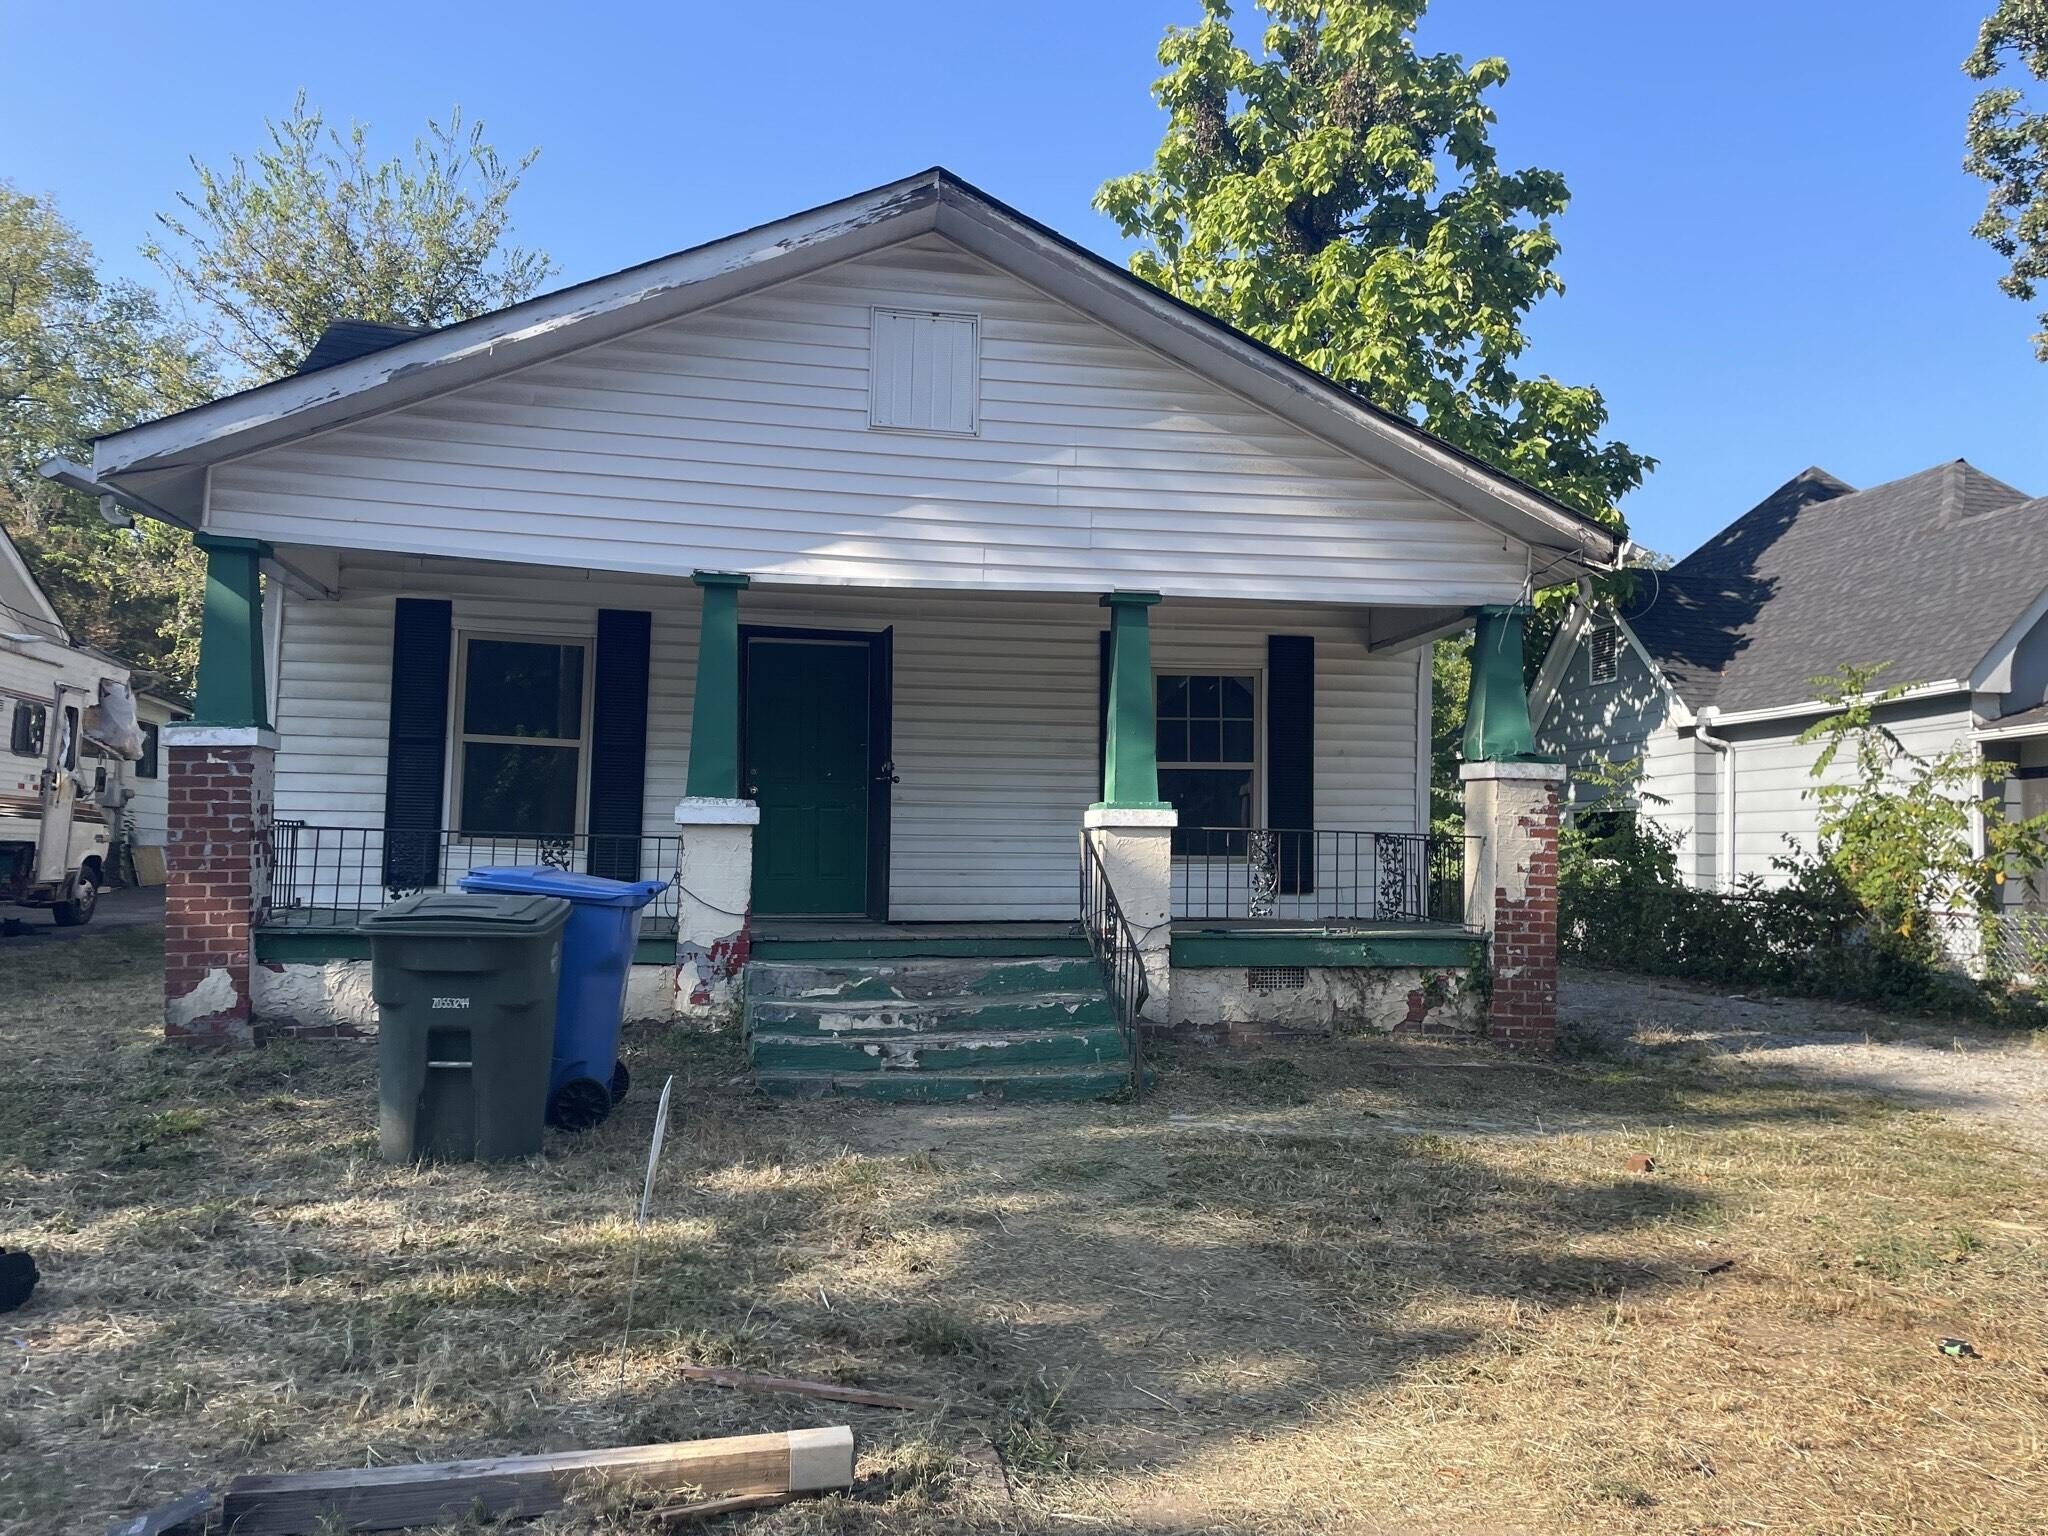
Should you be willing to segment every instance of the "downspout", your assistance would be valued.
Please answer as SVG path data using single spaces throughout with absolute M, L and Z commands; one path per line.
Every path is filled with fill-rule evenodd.
M 1721 755 L 1721 765 L 1719 773 L 1717 831 L 1717 885 L 1724 890 L 1733 886 L 1735 871 L 1735 756 L 1733 743 L 1726 738 L 1714 736 L 1711 727 L 1721 714 L 1717 706 L 1709 705 L 1696 715 L 1695 734 L 1698 741 Z

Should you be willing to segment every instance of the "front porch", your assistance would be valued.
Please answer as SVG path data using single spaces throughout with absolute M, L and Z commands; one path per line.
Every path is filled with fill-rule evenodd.
M 1427 812 L 1428 647 L 1414 638 L 1427 612 L 1021 593 L 968 597 L 764 587 L 721 573 L 652 584 L 583 573 L 593 593 L 564 602 L 558 579 L 452 561 L 427 570 L 449 597 L 418 596 L 422 573 L 367 556 L 342 563 L 334 596 L 281 598 L 259 651 L 253 609 L 207 630 L 206 657 L 241 687 L 230 707 L 274 697 L 278 724 L 198 727 L 181 748 L 250 764 L 225 787 L 272 783 L 250 879 L 247 1024 L 364 1032 L 374 1027 L 361 919 L 401 894 L 456 885 L 469 869 L 525 863 L 672 884 L 642 916 L 632 1015 L 752 1021 L 749 969 L 793 963 L 867 967 L 1017 960 L 1087 960 L 1134 1082 L 1144 1029 L 1230 1036 L 1361 1028 L 1544 1035 L 1548 1009 L 1498 1008 L 1490 936 L 1500 931 L 1499 851 L 1526 866 L 1554 774 L 1510 762 L 1486 780 L 1529 780 L 1459 839 L 1419 831 Z M 930 1041 L 914 1053 L 843 1039 L 890 1068 L 991 1042 Z M 260 562 L 262 548 L 211 540 L 214 564 Z M 223 611 L 245 603 L 240 579 L 209 590 Z M 1479 697 L 1475 718 L 1496 732 L 1505 704 Z

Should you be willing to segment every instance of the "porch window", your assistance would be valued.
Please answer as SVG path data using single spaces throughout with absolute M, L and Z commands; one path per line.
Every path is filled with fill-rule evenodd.
M 141 779 L 156 780 L 160 775 L 160 726 L 151 722 L 141 722 L 142 752 L 135 769 L 135 776 Z
M 458 719 L 456 825 L 463 834 L 547 839 L 573 837 L 579 825 L 583 751 L 587 733 L 586 717 L 588 646 L 583 643 L 465 634 L 461 650 Z
M 1249 829 L 1256 824 L 1257 794 L 1256 678 L 1250 675 L 1161 674 L 1156 677 L 1157 753 L 1161 796 L 1175 806 L 1180 824 L 1173 837 L 1176 854 L 1215 854 L 1238 851 L 1214 846 L 1219 840 L 1201 833 L 1204 828 Z

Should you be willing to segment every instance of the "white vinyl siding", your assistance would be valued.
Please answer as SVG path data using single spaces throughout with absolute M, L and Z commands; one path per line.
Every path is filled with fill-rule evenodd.
M 1734 876 L 1755 876 L 1771 887 L 1785 884 L 1787 876 L 1772 865 L 1793 850 L 1810 855 L 1816 848 L 1820 805 L 1809 794 L 1817 782 L 1810 771 L 1820 749 L 1818 744 L 1801 744 L 1796 737 L 1817 717 L 1728 728 L 1720 733 L 1734 744 Z M 1970 738 L 1971 720 L 1963 694 L 1950 699 L 1894 705 L 1880 711 L 1878 717 L 1913 754 L 1931 758 Z M 1828 782 L 1852 782 L 1853 765 L 1845 754 L 1830 768 Z
M 1093 597 L 811 591 L 754 587 L 741 595 L 742 623 L 863 630 L 894 626 L 894 761 L 902 782 L 892 791 L 891 916 L 901 920 L 1072 919 L 1076 905 L 1077 839 L 1084 809 L 1097 798 L 1098 639 L 1106 614 Z M 588 635 L 600 607 L 648 609 L 653 616 L 644 831 L 672 839 L 674 805 L 684 792 L 698 617 L 697 589 L 684 583 L 349 555 L 338 602 L 291 598 L 279 687 L 278 816 L 326 825 L 382 826 L 393 596 L 450 597 L 456 630 L 515 629 L 524 634 Z M 1262 674 L 1269 632 L 1316 636 L 1316 802 L 1319 827 L 1416 831 L 1426 810 L 1417 800 L 1418 665 L 1427 665 L 1427 646 L 1373 656 L 1364 646 L 1365 611 L 1170 602 L 1152 610 L 1154 662 L 1163 671 Z
M 885 430 L 970 434 L 977 430 L 980 381 L 976 315 L 933 314 L 877 308 L 872 311 L 870 394 L 870 426 Z
M 166 844 L 168 800 L 168 759 L 161 734 L 170 717 L 148 701 L 138 704 L 139 724 L 157 733 L 156 776 L 146 778 L 139 772 L 141 764 L 123 764 L 120 770 L 120 780 L 131 792 L 132 797 L 121 812 L 134 844 L 161 847 Z
M 276 542 L 682 576 L 701 568 L 748 571 L 760 582 L 1090 593 L 1120 587 L 1202 597 L 1455 607 L 1512 595 L 1528 574 L 1525 548 L 929 235 L 695 315 L 213 469 L 207 517 L 210 528 Z M 869 336 L 876 308 L 976 315 L 980 360 L 978 436 L 871 430 Z
M 1600 792 L 1586 768 L 1593 763 L 1623 764 L 1634 758 L 1641 759 L 1640 802 L 1643 813 L 1680 837 L 1680 869 L 1692 869 L 1696 860 L 1694 744 L 1690 734 L 1680 735 L 1673 721 L 1679 707 L 1671 689 L 1615 627 L 1589 629 L 1564 672 L 1559 690 L 1535 735 L 1538 750 L 1563 760 L 1572 771 L 1570 790 L 1574 805 L 1585 806 Z M 1599 681 L 1593 664 L 1595 646 L 1602 632 L 1614 637 L 1612 680 Z
M 1644 812 L 1679 836 L 1679 870 L 1690 882 L 1706 888 L 1753 876 L 1775 888 L 1789 878 L 1774 863 L 1794 853 L 1811 854 L 1817 846 L 1819 804 L 1810 795 L 1819 746 L 1797 740 L 1818 715 L 1716 728 L 1715 734 L 1733 743 L 1733 806 L 1728 805 L 1728 766 L 1722 753 L 1699 742 L 1693 728 L 1680 729 L 1678 698 L 1623 637 L 1612 683 L 1593 684 L 1588 638 L 1584 636 L 1536 736 L 1539 750 L 1558 756 L 1574 769 L 1572 791 L 1576 803 L 1585 804 L 1595 793 L 1583 769 L 1592 760 L 1643 759 Z M 1965 694 L 1887 706 L 1878 714 L 1910 751 L 1929 758 L 1970 737 L 1971 722 Z M 1830 773 L 1833 781 L 1847 781 L 1851 767 L 1845 758 Z M 1733 854 L 1724 842 L 1733 823 Z

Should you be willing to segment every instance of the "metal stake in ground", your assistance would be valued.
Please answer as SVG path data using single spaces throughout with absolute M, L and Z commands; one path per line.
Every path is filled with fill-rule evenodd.
M 665 1082 L 658 1102 L 642 1193 L 636 1216 L 629 1283 L 621 1345 L 621 1385 L 625 1382 L 628 1343 L 640 1261 L 641 1237 L 650 1209 L 659 1159 L 663 1148 L 668 1121 L 674 1079 L 672 1074 Z

